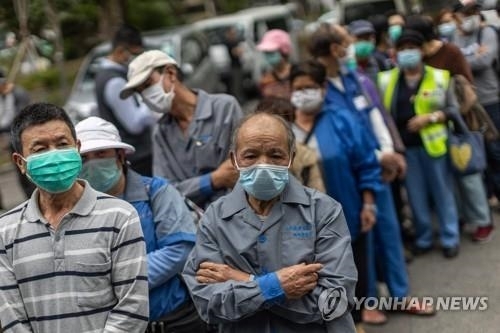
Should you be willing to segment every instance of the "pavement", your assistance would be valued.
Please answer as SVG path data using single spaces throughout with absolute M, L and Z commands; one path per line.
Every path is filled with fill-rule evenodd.
M 488 309 L 484 311 L 439 311 L 434 317 L 421 317 L 396 313 L 388 313 L 389 322 L 382 326 L 373 326 L 365 325 L 366 333 L 431 333 L 435 332 L 446 333 L 500 333 L 500 262 L 499 258 L 500 240 L 500 235 L 498 231 L 490 242 L 482 244 L 473 243 L 466 234 L 462 238 L 460 255 L 453 259 L 445 259 L 439 249 L 415 259 L 408 266 L 411 285 L 411 294 L 420 297 L 428 296 L 432 297 L 445 296 L 488 296 Z M 22 202 L 25 197 L 19 185 L 13 168 L 4 166 L 0 170 L 0 189 L 6 207 L 11 208 Z M 494 219 L 500 222 L 500 214 L 495 211 Z
M 366 333 L 429 333 L 433 332 L 448 333 L 470 333 L 474 332 L 489 333 L 500 333 L 500 285 L 498 277 L 500 276 L 500 262 L 498 253 L 500 248 L 500 235 L 497 231 L 490 242 L 481 244 L 473 243 L 468 235 L 462 235 L 460 255 L 453 259 L 445 259 L 439 249 L 415 259 L 408 266 L 410 281 L 411 295 L 422 297 L 427 296 L 433 297 L 444 296 L 467 296 L 488 297 L 488 308 L 484 311 L 438 311 L 434 317 L 422 317 L 397 313 L 388 313 L 389 322 L 382 326 L 373 326 L 365 325 Z M 499 221 L 499 213 L 495 212 L 494 220 Z

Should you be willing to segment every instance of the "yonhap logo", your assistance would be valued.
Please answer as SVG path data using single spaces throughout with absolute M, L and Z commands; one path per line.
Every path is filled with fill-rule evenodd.
M 326 321 L 330 321 L 343 315 L 346 311 L 348 306 L 348 302 L 345 288 L 341 287 L 335 287 L 323 291 L 320 295 L 318 301 L 318 306 L 324 320 Z

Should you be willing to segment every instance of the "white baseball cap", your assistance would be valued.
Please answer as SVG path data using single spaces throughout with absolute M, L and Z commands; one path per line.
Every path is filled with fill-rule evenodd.
M 124 149 L 126 154 L 131 154 L 135 152 L 135 148 L 129 144 L 123 143 L 120 136 L 117 128 L 111 123 L 99 117 L 90 117 L 79 122 L 75 127 L 77 138 L 81 143 L 80 153 L 84 154 L 88 152 L 113 148 L 120 149 Z
M 129 64 L 127 76 L 128 81 L 120 93 L 120 98 L 124 99 L 127 98 L 133 94 L 135 88 L 136 88 L 148 79 L 155 68 L 170 64 L 178 66 L 177 62 L 171 57 L 162 51 L 156 50 L 151 50 L 143 53 L 138 56 Z

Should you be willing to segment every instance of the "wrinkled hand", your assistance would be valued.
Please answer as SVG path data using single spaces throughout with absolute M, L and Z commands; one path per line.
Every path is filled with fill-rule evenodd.
M 313 264 L 307 264 L 304 263 L 296 265 L 283 268 L 277 271 L 276 273 L 280 282 L 281 286 L 285 293 L 287 298 L 292 299 L 298 299 L 307 294 L 316 287 L 318 278 L 318 271 L 322 269 L 323 265 L 317 263 Z
M 430 114 L 426 114 L 422 115 L 417 115 L 411 118 L 408 122 L 407 127 L 410 132 L 417 132 L 429 124 L 429 122 Z
M 365 233 L 372 229 L 376 222 L 376 214 L 372 209 L 363 207 L 360 217 L 361 221 L 361 233 Z
M 239 177 L 239 173 L 237 169 L 233 166 L 230 159 L 226 159 L 215 171 L 212 172 L 211 177 L 212 185 L 214 189 L 221 189 L 226 188 L 230 189 L 234 187 Z
M 380 161 L 382 169 L 382 177 L 385 182 L 391 182 L 397 177 L 402 178 L 405 176 L 407 167 L 405 159 L 403 155 L 399 153 L 391 152 L 387 152 L 382 154 Z
M 221 264 L 210 262 L 204 262 L 200 264 L 199 268 L 196 273 L 196 280 L 200 283 L 212 283 L 225 282 L 231 280 L 237 281 L 244 282 L 249 280 L 249 274 L 238 270 L 231 267 L 225 264 Z

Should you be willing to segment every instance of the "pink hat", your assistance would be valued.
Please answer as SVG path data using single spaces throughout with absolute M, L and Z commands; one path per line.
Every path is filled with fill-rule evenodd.
M 258 51 L 267 52 L 279 51 L 286 55 L 290 54 L 292 47 L 291 41 L 290 37 L 288 33 L 282 30 L 278 29 L 273 29 L 266 32 L 263 36 L 260 42 L 257 46 Z

